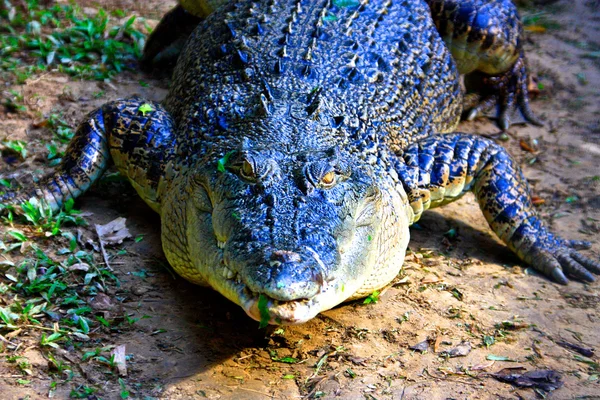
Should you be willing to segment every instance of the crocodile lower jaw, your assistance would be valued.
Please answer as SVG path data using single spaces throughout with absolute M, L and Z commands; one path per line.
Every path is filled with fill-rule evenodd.
M 275 325 L 291 325 L 304 323 L 313 318 L 320 312 L 333 307 L 345 300 L 337 298 L 333 285 L 325 285 L 321 291 L 315 296 L 309 299 L 296 300 L 290 301 L 282 301 L 274 299 L 264 294 L 251 291 L 238 274 L 233 272 L 227 267 L 217 281 L 210 284 L 227 298 L 241 306 L 250 317 L 262 323 L 267 323 L 266 318 L 261 318 L 261 312 L 258 304 L 260 296 L 264 296 L 267 300 L 266 306 L 263 308 L 263 312 L 268 311 L 269 319 L 268 323 Z
M 301 300 L 287 301 L 281 301 L 273 299 L 263 294 L 268 300 L 263 312 L 268 311 L 268 323 L 276 325 L 291 325 L 304 323 L 313 318 L 322 310 L 315 298 Z M 246 290 L 241 297 L 241 305 L 248 315 L 252 318 L 263 323 L 267 323 L 267 318 L 262 319 L 259 304 L 260 294 Z

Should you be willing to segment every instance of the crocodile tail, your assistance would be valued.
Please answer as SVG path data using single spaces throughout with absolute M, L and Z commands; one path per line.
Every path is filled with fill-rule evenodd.
M 34 201 L 45 208 L 49 208 L 53 211 L 58 211 L 66 201 L 77 197 L 88 189 L 94 181 L 98 179 L 106 169 L 110 159 L 102 109 L 97 109 L 89 114 L 83 123 L 79 125 L 75 134 L 67 149 L 61 162 L 52 174 L 43 179 L 34 188 L 12 191 L 0 196 L 0 204 L 18 206 L 28 201 Z

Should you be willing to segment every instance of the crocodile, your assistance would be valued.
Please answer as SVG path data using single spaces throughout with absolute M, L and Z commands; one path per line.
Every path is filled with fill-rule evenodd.
M 162 104 L 135 97 L 112 101 L 91 112 L 79 126 L 58 168 L 34 187 L 5 194 L 0 201 L 15 206 L 34 198 L 53 209 L 85 192 L 112 163 L 131 183 L 142 199 L 160 215 L 163 251 L 177 273 L 195 284 L 209 286 L 242 307 L 249 316 L 266 324 L 298 324 L 345 301 L 361 298 L 389 284 L 400 272 L 409 240 L 409 229 L 427 209 L 442 206 L 472 191 L 492 229 L 520 259 L 559 284 L 567 284 L 568 278 L 591 283 L 600 272 L 600 263 L 580 252 L 591 244 L 562 238 L 552 233 L 533 207 L 529 187 L 518 165 L 502 146 L 485 137 L 454 132 L 462 115 L 471 118 L 496 107 L 500 128 L 508 128 L 513 114 L 520 114 L 531 123 L 539 123 L 529 106 L 522 26 L 515 5 L 509 0 L 338 0 L 196 1 L 184 1 L 164 17 L 146 46 L 144 63 L 177 58 L 169 93 Z

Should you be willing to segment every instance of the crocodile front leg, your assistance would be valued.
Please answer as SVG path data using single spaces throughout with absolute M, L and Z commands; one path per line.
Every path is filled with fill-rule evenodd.
M 487 139 L 467 134 L 452 134 L 432 136 L 409 146 L 401 157 L 397 170 L 414 212 L 413 222 L 417 221 L 424 210 L 452 202 L 470 190 L 474 192 L 485 217 L 493 230 L 522 260 L 530 264 L 537 270 L 558 282 L 564 284 L 568 282 L 565 274 L 579 280 L 593 282 L 594 278 L 590 272 L 600 275 L 600 263 L 583 256 L 574 248 L 589 248 L 590 243 L 565 240 L 552 233 L 537 214 L 532 204 L 528 185 L 520 169 L 504 148 Z
M 177 6 L 164 15 L 162 19 L 149 36 L 143 51 L 140 61 L 140 67 L 144 70 L 149 71 L 155 68 L 167 67 L 170 64 L 175 64 L 188 36 L 203 18 L 192 14 L 185 10 L 181 5 Z
M 158 103 L 145 101 L 137 96 L 133 98 L 111 102 L 90 113 L 78 127 L 73 139 L 70 143 L 60 164 L 52 174 L 44 179 L 34 188 L 8 193 L 0 197 L 0 203 L 17 205 L 34 198 L 56 211 L 69 199 L 78 197 L 100 178 L 109 165 L 110 161 L 114 161 L 120 172 L 127 176 L 139 194 L 157 212 L 160 206 L 160 193 L 166 166 L 175 150 L 172 118 Z
M 523 28 L 516 7 L 510 0 L 427 0 L 431 10 L 432 17 L 441 36 L 449 48 L 461 74 L 466 74 L 465 81 L 468 94 L 464 109 L 468 111 L 467 119 L 472 119 L 497 105 L 499 126 L 504 130 L 509 129 L 512 111 L 517 109 L 527 121 L 541 126 L 541 123 L 530 109 L 528 91 L 528 80 L 525 56 L 522 48 Z
M 179 56 L 187 39 L 198 24 L 219 7 L 227 2 L 223 0 L 179 0 L 179 4 L 167 13 L 163 17 L 159 23 L 151 33 L 144 48 L 143 54 L 140 60 L 140 65 L 142 69 L 149 70 L 175 64 Z

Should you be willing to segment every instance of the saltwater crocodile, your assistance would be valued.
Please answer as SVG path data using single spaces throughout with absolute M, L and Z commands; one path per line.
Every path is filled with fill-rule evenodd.
M 515 108 L 527 119 L 536 123 L 527 103 L 527 78 L 522 47 L 522 27 L 511 1 L 469 0 L 289 0 L 225 2 L 212 13 L 213 3 L 187 1 L 166 16 L 146 48 L 146 63 L 160 57 L 191 26 L 195 26 L 179 57 L 169 93 L 162 105 L 136 97 L 110 102 L 86 116 L 56 171 L 34 189 L 4 195 L 2 202 L 17 204 L 34 197 L 55 209 L 85 191 L 113 161 L 147 204 L 161 216 L 163 250 L 177 273 L 194 283 L 210 286 L 244 308 L 252 318 L 275 324 L 301 323 L 347 300 L 360 298 L 388 284 L 400 271 L 409 239 L 409 228 L 426 210 L 455 200 L 472 190 L 493 230 L 523 260 L 558 283 L 567 283 L 566 276 L 592 282 L 600 264 L 574 250 L 590 244 L 565 240 L 551 233 L 533 208 L 526 182 L 517 164 L 502 147 L 485 138 L 453 132 L 467 102 L 458 79 L 463 73 L 470 88 L 478 85 L 477 102 L 467 115 L 473 116 L 489 106 L 499 105 L 501 126 L 506 127 Z

